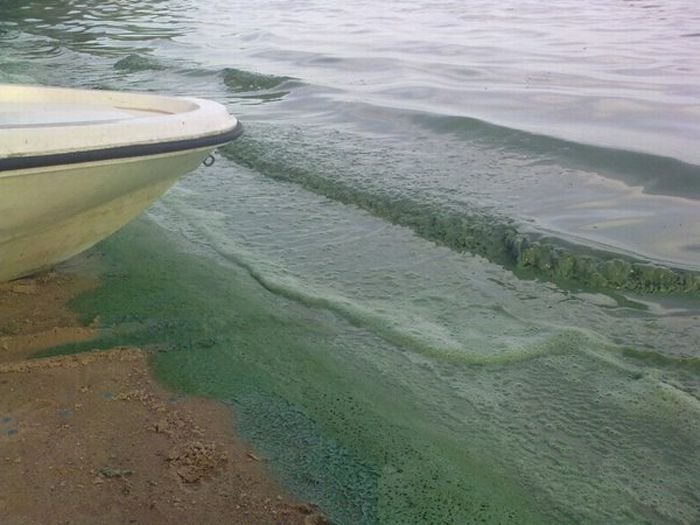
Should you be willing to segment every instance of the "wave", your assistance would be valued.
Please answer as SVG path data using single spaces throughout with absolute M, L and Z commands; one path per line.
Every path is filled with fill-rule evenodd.
M 242 92 L 250 92 L 270 90 L 280 87 L 287 82 L 293 80 L 291 77 L 270 75 L 233 68 L 224 68 L 220 73 L 224 83 L 230 91 L 237 93 Z
M 151 70 L 156 71 L 165 69 L 165 65 L 154 58 L 136 54 L 130 54 L 116 62 L 113 66 L 115 70 L 127 72 L 127 73 Z
M 249 99 L 260 102 L 270 102 L 282 99 L 290 94 L 291 90 L 301 84 L 299 81 L 291 77 L 263 74 L 256 72 L 233 68 L 225 68 L 217 73 L 222 80 L 227 90 L 232 93 L 239 99 Z
M 567 165 L 568 167 L 599 171 L 607 177 L 613 178 L 631 186 L 642 186 L 644 193 L 700 199 L 700 166 L 677 159 L 653 154 L 600 146 L 571 141 L 555 137 L 502 126 L 472 117 L 422 114 L 415 114 L 412 119 L 415 124 L 428 129 L 433 132 L 454 134 L 464 139 L 498 145 L 509 150 L 541 155 L 553 161 Z
M 170 201 L 170 207 L 189 220 L 197 241 L 229 263 L 247 272 L 250 277 L 268 292 L 314 309 L 321 309 L 331 312 L 354 326 L 368 330 L 391 345 L 431 359 L 440 363 L 463 367 L 477 367 L 484 366 L 508 368 L 545 357 L 584 355 L 601 365 L 618 371 L 635 380 L 646 379 L 664 390 L 678 402 L 695 411 L 700 408 L 699 399 L 693 389 L 668 383 L 661 377 L 648 373 L 650 364 L 657 368 L 667 368 L 695 376 L 700 372 L 700 359 L 693 356 L 675 356 L 618 344 L 595 332 L 580 326 L 570 326 L 547 321 L 536 322 L 536 336 L 529 336 L 518 344 L 509 344 L 505 349 L 496 343 L 484 346 L 476 338 L 468 343 L 431 330 L 431 321 L 391 313 L 373 304 L 314 283 L 306 282 L 226 236 L 220 233 L 224 223 L 208 226 L 214 217 L 207 213 L 207 220 L 202 220 L 204 215 L 191 209 L 186 205 Z M 501 315 L 519 320 L 499 305 L 493 308 Z M 155 219 L 162 227 L 173 228 L 170 220 Z
M 511 269 L 521 276 L 547 279 L 567 288 L 583 287 L 606 291 L 629 291 L 641 293 L 696 294 L 700 292 L 700 272 L 656 264 L 624 254 L 571 243 L 559 238 L 525 230 L 521 223 L 488 210 L 472 206 L 467 209 L 448 209 L 432 202 L 425 202 L 378 186 L 366 187 L 325 172 L 323 163 L 316 165 L 307 159 L 300 163 L 279 152 L 279 145 L 268 141 L 270 134 L 253 132 L 221 150 L 224 156 L 270 178 L 295 183 L 310 191 L 340 202 L 356 206 L 392 223 L 410 228 L 422 237 L 457 251 L 474 254 Z M 543 139 L 532 135 L 534 141 Z
M 262 288 L 275 295 L 289 299 L 312 308 L 328 310 L 355 326 L 367 328 L 387 342 L 400 348 L 406 348 L 418 354 L 435 358 L 443 362 L 458 365 L 505 365 L 553 354 L 571 353 L 592 341 L 593 335 L 582 330 L 552 327 L 552 333 L 533 340 L 523 345 L 515 345 L 507 350 L 482 353 L 467 351 L 463 343 L 451 338 L 438 335 L 431 327 L 428 321 L 415 331 L 417 319 L 411 319 L 412 327 L 403 318 L 379 311 L 374 307 L 324 287 L 303 282 L 279 268 L 272 268 L 236 242 L 218 235 L 184 207 L 176 206 L 178 213 L 194 218 L 195 228 L 206 240 L 207 246 L 226 261 L 246 271 Z
M 202 77 L 210 79 L 212 83 L 221 82 L 227 92 L 231 93 L 238 99 L 251 99 L 266 102 L 282 99 L 294 88 L 302 83 L 290 77 L 261 74 L 256 72 L 233 68 L 214 69 L 199 65 L 179 65 L 167 60 L 141 54 L 131 53 L 118 60 L 111 67 L 116 71 L 124 74 L 137 73 L 147 71 L 166 71 L 175 75 L 198 78 Z

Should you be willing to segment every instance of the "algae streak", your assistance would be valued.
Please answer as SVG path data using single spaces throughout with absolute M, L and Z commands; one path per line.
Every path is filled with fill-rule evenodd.
M 565 243 L 560 240 L 522 232 L 513 220 L 477 209 L 461 210 L 440 209 L 406 196 L 394 194 L 377 187 L 365 188 L 323 172 L 324 165 L 292 158 L 265 140 L 270 134 L 251 131 L 246 136 L 221 150 L 226 157 L 270 178 L 298 184 L 310 191 L 340 202 L 356 206 L 392 223 L 410 228 L 422 237 L 460 252 L 475 254 L 527 276 L 546 279 L 568 288 L 591 288 L 599 290 L 619 290 L 643 293 L 680 294 L 700 294 L 700 273 L 684 269 L 665 267 L 602 251 Z

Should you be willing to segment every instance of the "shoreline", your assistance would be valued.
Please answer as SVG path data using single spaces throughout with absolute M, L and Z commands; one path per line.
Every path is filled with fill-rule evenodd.
M 56 345 L 87 341 L 96 333 L 96 326 L 82 326 L 66 304 L 73 298 L 98 286 L 99 280 L 84 257 L 59 272 L 52 272 L 0 285 L 0 466 L 0 514 L 6 524 L 73 523 L 154 523 L 201 524 L 223 522 L 246 524 L 318 524 L 327 523 L 312 505 L 293 499 L 268 474 L 264 460 L 234 436 L 230 408 L 213 400 L 184 396 L 169 391 L 155 382 L 148 370 L 148 351 L 127 347 L 31 360 L 31 355 Z

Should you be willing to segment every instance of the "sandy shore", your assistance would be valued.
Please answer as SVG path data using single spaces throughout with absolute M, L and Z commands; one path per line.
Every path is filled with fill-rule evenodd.
M 89 340 L 94 328 L 80 326 L 66 304 L 72 297 L 97 285 L 97 278 L 69 273 L 51 273 L 28 279 L 0 285 L 0 514 L 3 524 L 290 524 L 317 524 L 326 522 L 311 506 L 288 497 L 267 474 L 265 461 L 233 437 L 230 410 L 212 400 L 183 398 L 161 388 L 148 375 L 147 356 L 140 349 L 124 348 L 56 358 L 28 359 L 34 352 L 65 342 Z

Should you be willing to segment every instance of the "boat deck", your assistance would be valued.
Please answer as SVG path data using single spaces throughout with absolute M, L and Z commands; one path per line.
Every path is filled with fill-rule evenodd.
M 162 111 L 125 108 L 102 104 L 66 103 L 57 104 L 41 103 L 32 103 L 0 102 L 0 128 L 4 129 L 17 128 L 26 128 L 91 125 L 116 122 L 130 119 L 156 116 L 168 114 Z

